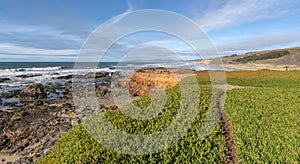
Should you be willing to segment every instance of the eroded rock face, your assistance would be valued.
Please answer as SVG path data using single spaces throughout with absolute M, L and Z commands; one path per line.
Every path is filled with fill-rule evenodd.
M 45 92 L 43 87 L 42 84 L 36 84 L 29 86 L 23 90 L 21 92 L 20 96 L 26 98 L 34 98 L 36 99 L 47 98 L 47 96 L 46 92 Z
M 170 88 L 176 85 L 179 81 L 179 80 L 176 76 L 176 75 L 166 69 L 160 68 L 158 69 L 152 69 L 146 70 L 148 69 L 139 70 L 131 74 L 130 77 L 129 90 L 130 94 L 137 96 L 141 96 L 146 95 L 153 91 L 154 92 L 157 90 L 166 90 L 164 89 Z

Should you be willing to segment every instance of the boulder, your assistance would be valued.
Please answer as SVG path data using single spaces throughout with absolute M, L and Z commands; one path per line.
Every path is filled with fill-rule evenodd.
M 43 87 L 42 84 L 34 84 L 36 85 L 32 85 L 27 87 L 23 90 L 21 92 L 20 96 L 24 98 L 34 98 L 36 99 L 47 98 L 47 96 L 46 92 L 45 92 Z

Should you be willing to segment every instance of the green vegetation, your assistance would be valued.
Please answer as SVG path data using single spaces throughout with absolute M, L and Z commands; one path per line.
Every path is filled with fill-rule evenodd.
M 227 92 L 227 96 L 225 108 L 229 119 L 233 126 L 234 136 L 236 140 L 238 149 L 238 158 L 241 163 L 298 163 L 300 160 L 300 126 L 299 122 L 300 116 L 300 88 L 289 89 L 272 87 L 274 88 L 265 88 L 237 89 Z M 276 86 L 280 83 L 276 81 Z M 275 81 L 279 79 L 274 79 Z
M 300 88 L 300 79 L 294 78 L 246 78 L 228 78 L 227 81 L 227 83 L 240 86 L 245 86 L 264 87 L 269 87 L 274 88 L 272 87 L 289 88 Z
M 227 79 L 227 83 L 229 84 L 241 86 L 267 87 L 272 88 L 276 87 L 283 88 L 300 88 L 300 72 L 298 71 L 278 71 L 264 70 L 261 70 L 257 71 L 235 71 L 226 73 Z
M 253 86 L 257 88 L 234 89 L 227 92 L 225 107 L 226 114 L 232 126 L 233 132 L 236 143 L 238 159 L 240 163 L 299 163 L 300 159 L 300 100 L 300 71 L 279 71 L 261 70 L 259 71 L 241 71 L 227 72 L 227 81 L 229 84 L 242 86 Z M 55 148 L 45 157 L 38 162 L 41 163 L 223 163 L 225 156 L 225 142 L 223 129 L 219 123 L 210 136 L 204 140 L 200 141 L 198 137 L 210 104 L 211 95 L 210 80 L 208 77 L 208 73 L 203 71 L 197 73 L 201 91 L 199 111 L 193 124 L 186 134 L 172 146 L 163 150 L 162 152 L 145 155 L 128 155 L 113 151 L 100 144 L 88 134 L 83 125 L 78 126 L 59 140 Z M 111 124 L 124 132 L 142 135 L 155 133 L 169 126 L 177 115 L 181 104 L 180 100 L 180 89 L 178 85 L 166 91 L 167 97 L 167 102 L 162 111 L 155 118 L 141 121 L 133 119 L 127 116 L 118 110 L 103 112 Z M 151 108 L 150 100 L 147 95 L 132 103 L 142 108 Z
M 243 63 L 245 63 L 259 60 L 272 59 L 282 57 L 287 55 L 290 54 L 289 51 L 285 50 L 280 50 L 282 51 L 274 51 L 261 54 L 257 55 L 258 54 L 249 55 L 251 56 L 246 56 L 242 58 L 239 58 L 232 61 Z
M 259 71 L 240 71 L 227 73 L 229 77 L 226 81 L 230 84 L 242 86 L 254 86 L 259 88 L 235 89 L 227 92 L 225 108 L 228 117 L 233 127 L 234 137 L 237 143 L 239 161 L 242 163 L 296 163 L 300 161 L 300 126 L 299 122 L 300 118 L 300 82 L 300 71 L 279 71 L 261 70 Z
M 170 147 L 158 153 L 154 153 L 146 155 L 130 155 L 112 151 L 99 143 L 89 135 L 82 124 L 69 132 L 62 138 L 58 142 L 54 149 L 38 163 L 123 163 L 221 163 L 224 159 L 224 145 L 225 143 L 221 126 L 218 124 L 210 135 L 205 140 L 199 140 L 198 137 L 201 128 L 205 120 L 209 106 L 211 97 L 211 88 L 203 86 L 201 88 L 201 95 L 199 98 L 199 110 L 194 122 L 192 123 L 191 127 L 183 136 L 183 137 Z M 123 131 L 128 133 L 141 135 L 150 134 L 160 131 L 171 124 L 177 115 L 181 104 L 180 97 L 180 89 L 178 85 L 166 91 L 167 98 L 167 102 L 162 111 L 155 118 L 146 120 L 135 120 L 123 114 L 120 110 L 106 111 L 104 113 L 106 117 L 114 126 Z M 150 106 L 150 102 L 149 97 L 146 96 L 134 102 L 137 106 L 145 108 Z M 96 119 L 90 119 L 90 121 L 97 121 L 97 116 Z M 112 141 L 115 136 L 112 136 Z

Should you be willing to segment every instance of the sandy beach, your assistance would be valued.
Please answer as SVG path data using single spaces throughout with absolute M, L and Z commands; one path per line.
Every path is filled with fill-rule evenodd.
M 248 62 L 250 63 L 233 64 L 229 64 L 227 63 L 223 64 L 223 67 L 228 69 L 237 70 L 254 70 L 252 71 L 266 69 L 272 70 L 276 70 L 285 71 L 286 69 L 291 70 L 300 70 L 300 66 L 298 65 L 293 65 L 275 64 L 270 64 L 254 63 Z M 213 61 L 208 59 L 209 60 L 205 60 L 197 61 L 195 63 L 207 65 L 214 67 L 219 67 L 222 65 L 217 65 L 213 64 Z

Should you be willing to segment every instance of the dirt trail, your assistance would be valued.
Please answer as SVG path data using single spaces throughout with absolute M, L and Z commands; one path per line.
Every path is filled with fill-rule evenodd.
M 236 144 L 235 140 L 233 136 L 233 132 L 232 127 L 230 123 L 227 118 L 226 112 L 223 110 L 222 109 L 221 118 L 221 123 L 223 128 L 225 132 L 225 137 L 226 147 L 225 152 L 226 156 L 224 160 L 225 163 L 229 163 L 232 164 L 238 163 L 238 159 L 237 152 Z
M 213 85 L 213 87 L 220 89 L 222 89 L 224 91 L 235 89 L 251 88 L 255 88 L 257 87 L 249 86 L 240 86 L 228 84 L 224 84 L 226 85 Z
M 234 164 L 238 163 L 238 159 L 237 152 L 236 144 L 235 140 L 233 136 L 233 130 L 231 125 L 227 117 L 226 112 L 221 104 L 221 103 L 224 99 L 225 93 L 228 89 L 229 90 L 237 88 L 251 88 L 249 87 L 236 86 L 227 84 L 225 85 L 214 85 L 213 87 L 220 89 L 224 90 L 223 91 L 220 95 L 217 100 L 217 105 L 219 109 L 221 112 L 221 121 L 222 127 L 225 133 L 225 141 L 226 145 L 225 150 L 225 155 L 224 163 Z

